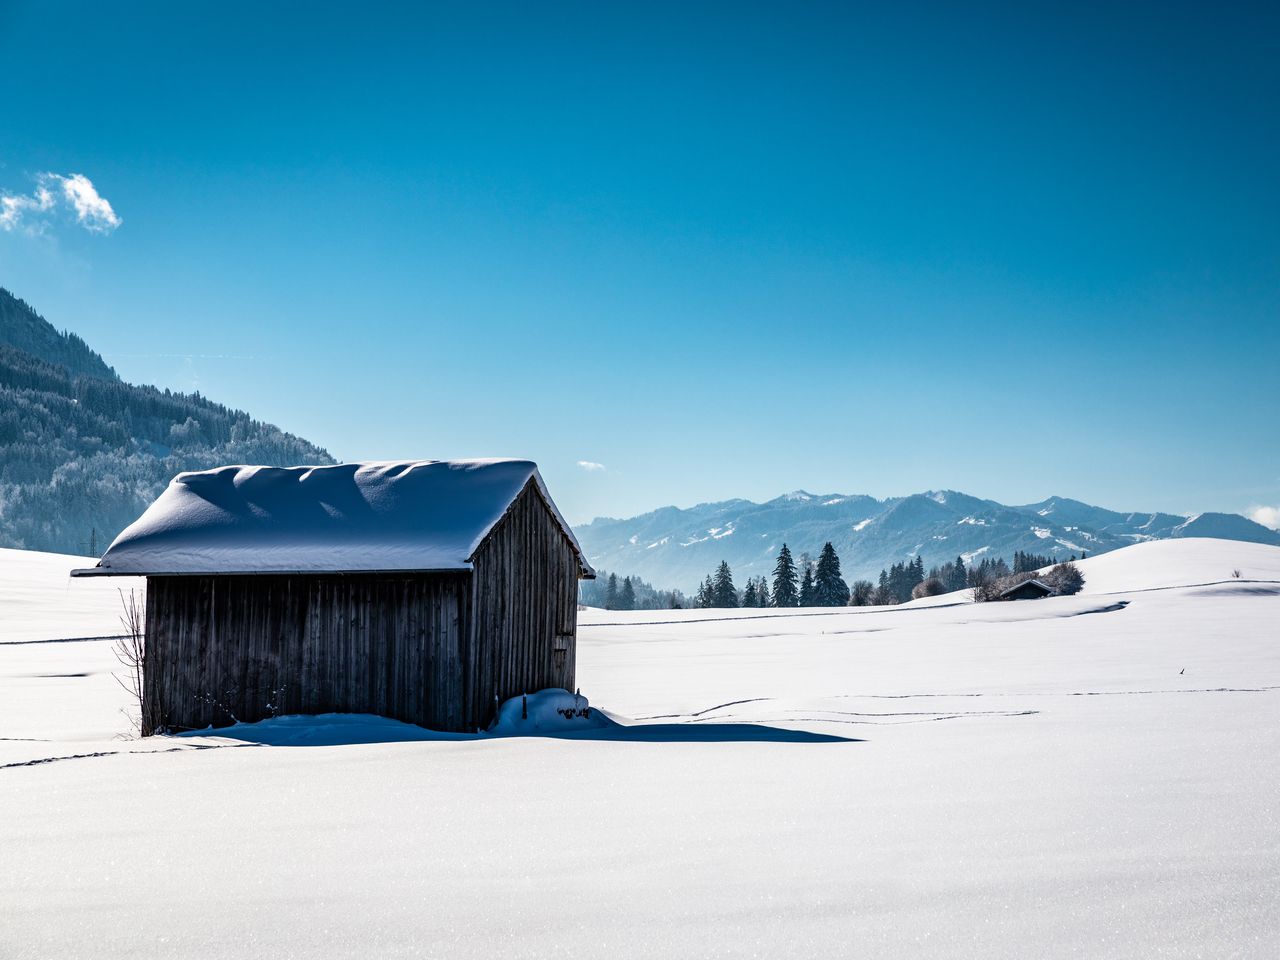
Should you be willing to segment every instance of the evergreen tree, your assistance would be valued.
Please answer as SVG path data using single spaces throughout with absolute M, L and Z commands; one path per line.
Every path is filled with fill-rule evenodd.
M 912 598 L 912 592 L 917 584 L 923 580 L 923 562 L 918 555 L 913 560 L 893 563 L 887 571 L 881 570 L 880 583 L 876 593 L 876 603 L 904 603 Z
M 720 608 L 732 608 L 738 606 L 737 595 L 733 582 L 730 568 L 726 561 L 722 561 L 717 569 L 713 583 L 713 596 L 714 606 Z
M 921 555 L 917 554 L 911 568 L 912 588 L 913 588 L 925 579 L 925 573 L 923 561 Z
M 777 607 L 794 607 L 798 603 L 796 570 L 789 547 L 784 543 L 778 556 L 775 566 L 773 582 L 773 605 Z
M 813 598 L 815 606 L 842 606 L 847 605 L 850 595 L 849 589 L 841 574 L 839 559 L 831 542 L 826 542 L 822 548 L 816 568 L 813 586 Z
M 757 606 L 761 608 L 767 608 L 772 606 L 767 578 L 762 576 L 757 579 Z
M 753 608 L 757 606 L 757 593 L 756 582 L 753 578 L 749 578 L 745 589 L 744 589 L 741 606 L 745 608 Z
M 814 591 L 813 564 L 805 558 L 804 563 L 804 570 L 799 593 L 799 606 L 805 607 L 815 606 Z
M 1048 556 L 1032 554 L 1025 551 L 1015 551 L 1013 567 L 1013 572 L 1017 573 L 1035 571 L 1054 564 L 1054 559 Z
M 957 556 L 951 576 L 946 582 L 947 587 L 949 592 L 965 589 L 968 584 L 968 574 L 962 556 Z
M 604 604 L 606 610 L 616 610 L 618 606 L 619 595 L 618 580 L 616 573 L 609 576 L 605 595 Z
M 626 577 L 623 581 L 621 589 L 618 598 L 618 609 L 623 610 L 634 610 L 636 606 L 636 595 L 633 583 L 631 577 Z
M 710 608 L 714 606 L 714 588 L 710 574 L 704 580 L 699 590 L 697 597 L 698 606 L 702 608 Z
M 970 567 L 968 574 L 968 586 L 973 587 L 983 584 L 989 584 L 1010 575 L 1010 570 L 1004 558 L 984 558 L 978 563 Z

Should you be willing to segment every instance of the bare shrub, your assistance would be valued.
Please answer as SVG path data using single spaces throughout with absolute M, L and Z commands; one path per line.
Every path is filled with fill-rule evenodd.
M 855 580 L 851 587 L 851 592 L 849 606 L 864 606 L 872 604 L 876 588 L 870 581 L 864 580 Z
M 1232 578 L 1240 579 L 1242 575 L 1241 570 L 1237 568 L 1238 569 L 1233 569 L 1232 574 Z
M 163 729 L 163 713 L 155 696 L 149 696 L 146 688 L 147 656 L 145 637 L 144 605 L 133 589 L 126 595 L 121 589 L 120 594 L 123 612 L 120 619 L 124 632 L 114 643 L 113 652 L 118 661 L 126 668 L 126 676 L 115 675 L 115 679 L 138 705 L 137 719 L 129 718 L 139 736 L 149 736 Z
M 997 582 L 1001 590 L 1005 590 L 1031 580 L 1040 579 L 1043 583 L 1043 578 L 1041 578 L 1036 570 L 1031 570 L 1027 571 L 1020 571 L 999 579 Z
M 1058 595 L 1069 596 L 1080 592 L 1085 582 L 1083 575 L 1074 562 L 1066 561 L 1054 566 L 1040 579 Z
M 228 704 L 238 702 L 241 696 L 241 687 L 236 683 L 220 694 L 211 693 L 207 691 L 198 692 L 194 698 L 199 702 L 205 704 L 226 715 L 234 725 L 241 722 Z
M 869 601 L 870 605 L 878 606 L 887 605 L 896 605 L 900 602 L 897 597 L 892 591 L 887 588 L 876 587 L 871 593 L 869 597 Z
M 941 579 L 935 577 L 931 577 L 922 581 L 915 586 L 912 591 L 912 599 L 919 599 L 941 595 L 947 592 L 946 587 Z
M 999 581 L 989 576 L 970 570 L 970 589 L 972 600 L 979 603 L 995 600 L 1000 592 Z

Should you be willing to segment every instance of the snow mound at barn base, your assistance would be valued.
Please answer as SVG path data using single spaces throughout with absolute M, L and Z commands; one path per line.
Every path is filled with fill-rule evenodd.
M 557 736 L 616 728 L 619 724 L 601 710 L 590 706 L 587 698 L 562 689 L 550 688 L 534 693 L 511 698 L 500 706 L 496 719 L 487 732 L 492 736 Z
M 468 734 L 454 734 L 432 730 L 412 724 L 372 714 L 350 714 L 330 713 L 313 715 L 286 715 L 251 723 L 236 723 L 229 726 L 182 732 L 174 735 L 179 738 L 194 738 L 213 741 L 231 741 L 268 746 L 297 747 L 322 747 L 363 744 L 429 741 L 470 738 Z
M 174 736 L 213 741 L 234 741 L 261 745 L 298 747 L 451 740 L 468 740 L 510 737 L 561 737 L 618 731 L 626 725 L 597 708 L 590 706 L 587 698 L 561 689 L 546 689 L 535 693 L 511 698 L 501 705 L 495 720 L 485 732 L 459 733 L 439 731 L 372 714 L 350 714 L 286 715 L 251 723 L 237 723 L 224 727 L 182 732 Z

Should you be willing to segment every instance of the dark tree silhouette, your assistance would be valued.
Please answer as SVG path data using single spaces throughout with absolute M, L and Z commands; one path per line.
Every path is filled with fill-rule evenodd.
M 840 562 L 832 544 L 829 540 L 824 545 L 820 553 L 815 572 L 813 587 L 813 600 L 815 606 L 846 606 L 849 600 L 850 590 L 841 575 Z
M 777 607 L 793 607 L 798 604 L 797 581 L 796 569 L 788 546 L 784 543 L 779 554 L 774 570 L 773 581 L 773 605 Z
M 727 562 L 722 561 L 718 567 L 713 582 L 713 592 L 714 606 L 721 608 L 732 608 L 738 606 L 737 593 L 733 583 L 731 570 Z

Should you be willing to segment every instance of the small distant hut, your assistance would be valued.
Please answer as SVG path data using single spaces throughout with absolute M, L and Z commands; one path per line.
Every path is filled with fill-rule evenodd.
M 1029 579 L 1009 587 L 997 594 L 996 600 L 1007 601 L 1043 598 L 1054 594 L 1054 589 L 1037 579 Z
M 234 466 L 179 475 L 137 521 L 121 533 L 94 568 L 73 571 L 74 576 L 145 576 L 147 580 L 143 731 L 214 727 L 296 713 L 368 712 L 446 731 L 473 731 L 489 724 L 498 702 L 529 690 L 574 687 L 578 580 L 595 576 L 531 461 L 473 460 L 363 463 L 289 468 Z

